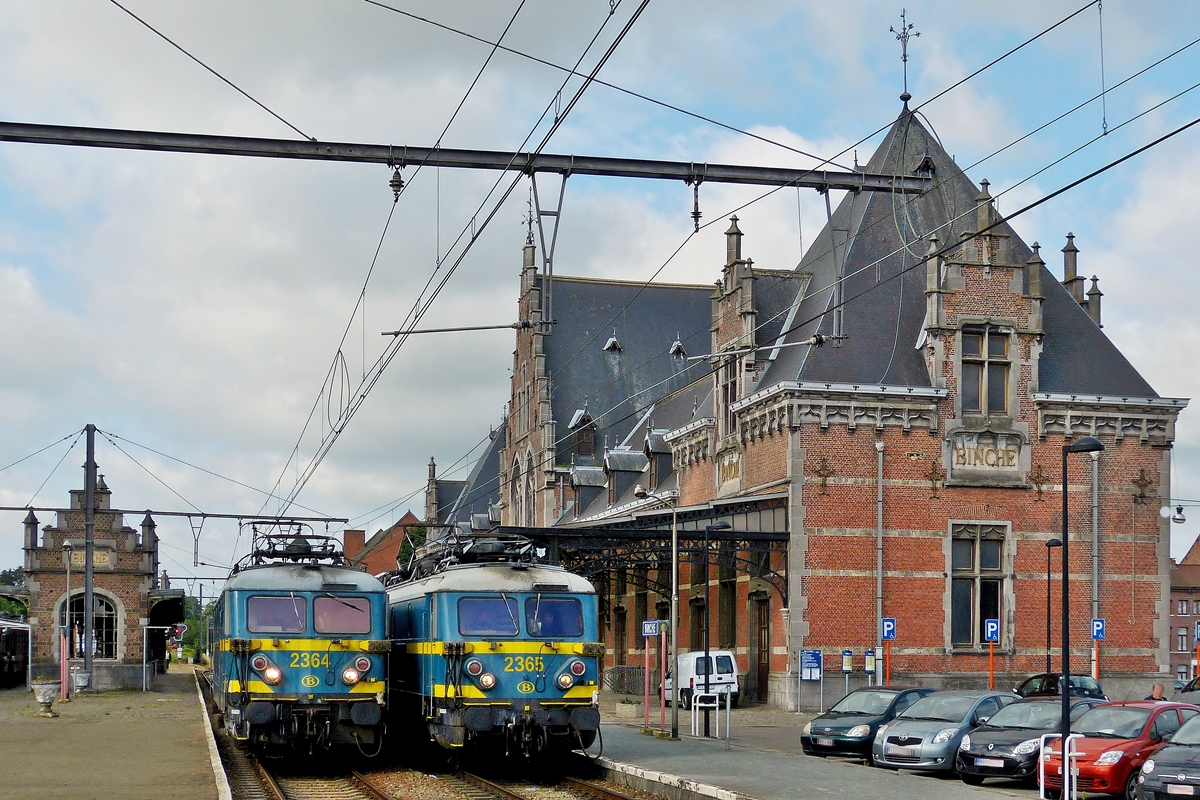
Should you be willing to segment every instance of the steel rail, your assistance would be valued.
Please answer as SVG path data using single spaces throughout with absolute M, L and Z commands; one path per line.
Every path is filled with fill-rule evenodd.
M 552 173 L 685 181 L 690 184 L 707 182 L 770 186 L 796 186 L 821 190 L 884 191 L 903 193 L 923 193 L 932 187 L 932 177 L 902 176 L 852 171 L 733 165 L 676 161 L 479 150 L 226 136 L 8 122 L 0 122 L 0 140 L 9 142 L 203 154 L 382 164 L 398 168 L 417 164 L 434 167 Z
M 601 800 L 636 800 L 633 796 L 625 794 L 621 792 L 592 782 L 570 777 L 563 777 L 562 782 L 570 788 Z
M 393 796 L 385 791 L 384 789 L 373 782 L 363 774 L 357 771 L 353 771 L 350 777 L 350 781 L 355 784 L 357 788 L 365 793 L 374 800 L 395 800 Z

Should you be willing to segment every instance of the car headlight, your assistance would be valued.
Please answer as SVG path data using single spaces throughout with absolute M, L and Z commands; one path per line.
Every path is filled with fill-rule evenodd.
M 959 732 L 957 728 L 946 728 L 938 732 L 932 741 L 933 744 L 939 744 L 947 742 L 955 735 Z
M 1103 752 L 1094 763 L 1098 766 L 1104 766 L 1116 764 L 1123 756 L 1124 752 L 1118 749 L 1114 749 Z
M 869 725 L 856 725 L 847 731 L 846 736 L 853 738 L 860 738 L 870 735 L 871 730 Z
M 964 751 L 970 750 L 971 746 L 971 739 L 969 734 L 964 736 L 960 743 L 959 749 Z
M 811 735 L 812 729 L 812 722 L 807 722 L 802 729 L 802 735 Z
M 1145 761 L 1141 768 L 1142 773 L 1148 775 L 1154 771 L 1155 767 L 1155 763 L 1153 759 Z
M 1030 739 L 1020 743 L 1013 748 L 1013 755 L 1022 756 L 1033 754 L 1040 748 L 1040 739 Z
M 888 728 L 888 724 L 884 724 L 880 725 L 876 732 L 876 737 L 877 739 L 883 736 Z

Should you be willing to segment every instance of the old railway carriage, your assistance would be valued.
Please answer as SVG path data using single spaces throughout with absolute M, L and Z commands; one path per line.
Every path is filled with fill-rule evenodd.
M 394 645 L 390 676 L 392 710 L 411 724 L 427 725 L 431 738 L 444 748 L 473 747 L 504 754 L 534 755 L 592 745 L 599 725 L 597 695 L 602 644 L 598 643 L 596 594 L 592 584 L 560 567 L 536 563 L 533 545 L 526 538 L 451 533 L 416 552 L 411 562 L 388 582 L 389 628 Z
M 292 745 L 323 748 L 335 744 L 355 744 L 370 755 L 382 746 L 387 640 L 385 629 L 386 598 L 381 580 L 346 565 L 337 543 L 328 537 L 296 534 L 256 534 L 252 553 L 234 569 L 216 603 L 213 678 L 214 700 L 231 735 L 258 745 Z

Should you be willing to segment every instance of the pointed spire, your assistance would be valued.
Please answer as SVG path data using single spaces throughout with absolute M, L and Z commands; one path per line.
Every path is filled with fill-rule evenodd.
M 1063 284 L 1078 303 L 1082 304 L 1086 303 L 1084 292 L 1086 279 L 1078 275 L 1078 249 L 1074 243 L 1074 234 L 1069 232 L 1067 236 L 1067 244 L 1062 250 L 1064 257 L 1064 273 Z
M 1041 282 L 1041 272 L 1045 265 L 1043 260 L 1040 256 L 1040 247 L 1039 243 L 1035 241 L 1032 245 L 1032 249 L 1033 253 L 1027 262 L 1027 267 L 1029 294 L 1032 297 L 1038 298 L 1042 297 Z
M 989 227 L 993 222 L 992 215 L 991 196 L 988 190 L 989 182 L 985 177 L 981 182 L 981 189 L 975 200 L 978 217 L 978 231 L 983 231 Z
M 1088 313 L 1098 327 L 1103 327 L 1101 320 L 1101 298 L 1103 294 L 1098 288 L 1098 279 L 1094 274 L 1091 279 L 1092 285 L 1088 291 L 1086 305 Z
M 730 217 L 730 226 L 725 233 L 727 240 L 727 266 L 741 260 L 742 257 L 741 242 L 743 234 L 738 227 L 738 217 L 734 215 Z

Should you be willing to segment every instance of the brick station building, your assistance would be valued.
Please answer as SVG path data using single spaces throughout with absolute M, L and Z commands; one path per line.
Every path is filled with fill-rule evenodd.
M 147 512 L 138 531 L 124 524 L 122 514 L 111 511 L 111 492 L 100 475 L 94 493 L 93 580 L 95 647 L 90 688 L 101 690 L 142 687 L 143 635 L 147 635 L 147 660 L 152 664 L 166 657 L 166 639 L 163 630 L 144 631 L 143 626 L 167 626 L 184 621 L 184 590 L 171 590 L 165 574 L 159 575 L 158 541 L 153 520 Z M 33 678 L 58 679 L 60 661 L 60 632 L 68 623 L 68 557 L 70 561 L 68 657 L 72 666 L 83 667 L 85 532 L 85 490 L 71 490 L 69 510 L 56 512 L 56 524 L 38 528 L 39 521 L 32 510 L 24 519 L 24 573 L 29 594 L 27 605 L 33 632 Z
M 1169 524 L 1157 511 L 1171 495 L 1170 455 L 1177 417 L 1188 401 L 1160 397 L 1102 332 L 1098 280 L 1086 291 L 1072 235 L 1065 237 L 1062 281 L 996 212 L 985 181 L 977 187 L 906 107 L 864 170 L 874 173 L 929 176 L 935 188 L 919 196 L 877 192 L 847 194 L 796 268 L 762 268 L 749 258 L 737 217 L 731 218 L 724 261 L 695 269 L 716 284 L 668 285 L 558 277 L 546 284 L 530 237 L 521 274 L 520 317 L 536 324 L 518 331 L 505 436 L 493 439 L 500 473 L 478 477 L 493 486 L 494 511 L 504 526 L 598 537 L 635 529 L 660 538 L 641 553 L 633 546 L 589 573 L 601 592 L 610 666 L 642 663 L 639 618 L 666 617 L 671 571 L 661 552 L 674 508 L 687 546 L 681 559 L 680 650 L 703 648 L 703 609 L 711 604 L 710 646 L 735 649 L 746 682 L 742 695 L 794 708 L 798 650 L 825 650 L 825 668 L 840 681 L 840 651 L 852 650 L 856 682 L 863 682 L 864 651 L 880 646 L 879 617 L 897 620 L 891 651 L 892 680 L 946 686 L 987 686 L 988 656 L 983 620 L 999 619 L 998 687 L 1045 669 L 1048 623 L 1056 670 L 1061 666 L 1061 553 L 1046 544 L 1062 534 L 1062 447 L 1083 435 L 1099 437 L 1106 450 L 1068 459 L 1072 671 L 1092 671 L 1091 617 L 1108 620 L 1097 669 L 1109 694 L 1121 695 L 1169 672 Z M 733 526 L 706 571 L 698 539 L 717 520 Z M 784 552 L 753 543 L 751 533 L 785 540 Z M 553 334 L 540 328 L 552 292 Z

